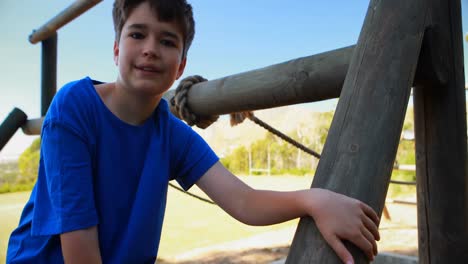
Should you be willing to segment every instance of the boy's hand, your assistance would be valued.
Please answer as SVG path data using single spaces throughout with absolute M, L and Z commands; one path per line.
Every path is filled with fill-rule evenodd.
M 380 239 L 378 230 L 379 218 L 373 209 L 365 204 L 355 199 L 323 189 L 311 189 L 310 193 L 313 197 L 308 200 L 313 203 L 310 208 L 310 214 L 314 219 L 317 226 L 324 238 L 344 263 L 354 263 L 352 255 L 343 244 L 342 240 L 347 240 L 351 242 L 361 249 L 371 261 L 377 253 L 377 247 L 376 240 Z

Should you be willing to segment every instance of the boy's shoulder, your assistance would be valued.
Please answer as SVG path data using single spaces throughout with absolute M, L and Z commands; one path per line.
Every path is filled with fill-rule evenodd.
M 77 80 L 71 81 L 67 83 L 57 91 L 57 93 L 54 98 L 68 97 L 73 96 L 78 96 L 83 95 L 90 92 L 93 87 L 94 83 L 97 83 L 89 77 L 84 77 L 84 78 Z
M 72 116 L 81 115 L 88 111 L 92 109 L 91 105 L 95 104 L 95 97 L 96 97 L 93 84 L 95 81 L 88 77 L 86 77 L 79 80 L 72 81 L 66 84 L 59 89 L 54 97 L 52 102 L 48 110 L 45 121 L 54 120 L 62 120 L 64 117 L 72 115 Z

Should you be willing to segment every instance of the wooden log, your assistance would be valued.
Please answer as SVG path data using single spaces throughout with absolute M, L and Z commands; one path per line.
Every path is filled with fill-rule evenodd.
M 329 189 L 358 199 L 368 204 L 380 214 L 383 208 L 403 123 L 417 64 L 425 27 L 428 10 L 427 0 L 371 0 L 357 46 L 354 52 L 330 130 L 312 186 Z M 342 263 L 326 243 L 310 217 L 305 217 L 300 220 L 286 263 Z M 346 242 L 354 257 L 356 263 L 367 263 L 370 261 L 356 247 Z
M 397 170 L 406 171 L 416 171 L 416 166 L 411 164 L 395 164 L 393 167 L 393 169 Z
M 24 134 L 29 135 L 40 135 L 41 133 L 44 117 L 40 117 L 42 118 L 32 119 L 28 119 L 21 127 Z
M 419 255 L 420 263 L 468 263 L 468 202 L 467 145 L 466 103 L 464 85 L 461 14 L 460 0 L 429 0 L 432 6 L 431 17 L 431 25 L 425 38 L 423 46 L 422 61 L 426 62 L 425 68 L 435 65 L 444 76 L 439 82 L 433 81 L 420 82 L 414 89 L 414 109 L 416 140 L 416 162 L 418 213 Z
M 29 40 L 31 44 L 35 44 L 50 37 L 52 35 L 60 28 L 100 2 L 103 0 L 76 0 L 75 2 L 64 10 L 41 27 L 37 30 L 33 31 L 33 33 L 29 36 Z
M 188 106 L 195 113 L 199 115 L 219 115 L 243 111 L 263 109 L 288 105 L 325 100 L 339 97 L 353 51 L 355 46 L 350 46 L 344 48 L 292 60 L 278 64 L 201 83 L 193 85 L 188 94 Z M 163 97 L 170 100 L 174 95 L 174 90 L 170 90 Z
M 57 88 L 57 45 L 58 37 L 55 31 L 50 37 L 42 41 L 41 72 L 41 116 L 45 116 L 50 105 L 56 92 Z
M 14 108 L 9 114 L 5 120 L 0 124 L 0 152 L 3 148 L 14 135 L 18 129 L 19 128 L 25 123 L 27 119 L 27 115 L 21 110 L 17 108 Z

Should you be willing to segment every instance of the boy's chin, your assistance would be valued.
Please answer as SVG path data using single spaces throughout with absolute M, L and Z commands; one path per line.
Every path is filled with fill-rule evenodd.
M 134 91 L 139 94 L 143 96 L 147 96 L 151 97 L 162 96 L 168 89 L 160 87 L 153 85 L 144 85 L 146 86 L 135 87 Z

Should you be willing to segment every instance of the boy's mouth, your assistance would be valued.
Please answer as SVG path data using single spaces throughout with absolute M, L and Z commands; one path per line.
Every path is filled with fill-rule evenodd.
M 157 67 L 150 65 L 138 65 L 134 67 L 137 69 L 145 72 L 156 73 L 162 72 L 161 71 L 161 69 Z

